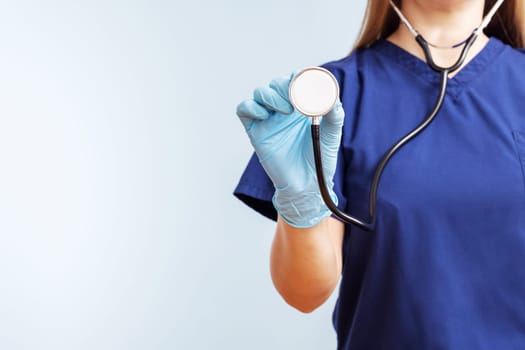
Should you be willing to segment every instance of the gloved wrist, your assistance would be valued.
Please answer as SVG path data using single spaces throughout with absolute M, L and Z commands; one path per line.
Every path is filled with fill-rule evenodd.
M 298 228 L 307 228 L 315 226 L 325 218 L 331 215 L 331 212 L 325 204 L 319 190 L 309 191 L 303 191 L 299 193 L 289 193 L 285 190 L 276 190 L 272 199 L 272 203 L 283 220 L 291 226 Z M 330 187 L 330 196 L 337 206 L 338 199 L 335 193 Z

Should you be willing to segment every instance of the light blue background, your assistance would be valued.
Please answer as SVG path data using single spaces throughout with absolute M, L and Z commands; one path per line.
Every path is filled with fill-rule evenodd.
M 271 284 L 268 263 L 274 224 L 248 209 L 230 195 L 252 150 L 234 113 L 237 103 L 249 97 L 253 88 L 301 67 L 318 64 L 346 55 L 355 41 L 366 1 L 338 1 L 272 0 L 255 2 L 234 0 L 180 1 L 137 0 L 57 1 L 20 0 L 0 3 L 0 349 L 100 350 L 167 349 L 335 349 L 331 317 L 335 295 L 317 312 L 305 316 L 284 303 Z

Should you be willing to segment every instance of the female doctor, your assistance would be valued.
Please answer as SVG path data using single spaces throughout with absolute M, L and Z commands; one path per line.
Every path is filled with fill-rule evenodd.
M 338 300 L 332 317 L 340 349 L 525 349 L 525 53 L 522 49 L 525 32 L 523 0 L 506 0 L 469 49 L 465 59 L 457 70 L 449 73 L 443 105 L 435 119 L 424 131 L 396 153 L 385 168 L 377 194 L 376 226 L 372 232 L 339 221 L 331 216 L 320 195 L 314 170 L 310 131 L 311 120 L 296 112 L 290 104 L 288 92 L 291 77 L 275 79 L 266 87 L 255 89 L 252 99 L 242 102 L 236 110 L 256 151 L 235 190 L 236 196 L 264 215 L 278 220 L 271 254 L 271 276 L 277 290 L 290 305 L 303 312 L 311 312 L 327 300 L 341 279 Z M 389 4 L 388 0 L 370 0 L 359 40 L 349 56 L 322 66 L 334 74 L 340 84 L 340 103 L 321 121 L 321 144 L 325 177 L 332 197 L 340 209 L 358 217 L 367 218 L 371 183 L 377 164 L 388 149 L 421 122 L 433 107 L 440 90 L 441 76 L 427 64 L 428 60 L 407 24 L 400 20 L 401 16 L 428 42 L 434 63 L 444 67 L 454 64 L 460 55 L 466 40 L 495 4 L 496 0 L 399 0 Z

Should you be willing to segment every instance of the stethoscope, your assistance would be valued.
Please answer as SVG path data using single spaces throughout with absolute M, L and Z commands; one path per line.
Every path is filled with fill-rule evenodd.
M 403 23 L 414 36 L 416 41 L 423 50 L 428 65 L 435 71 L 439 73 L 441 83 L 438 97 L 433 108 L 424 121 L 393 145 L 382 157 L 375 170 L 369 195 L 369 222 L 359 219 L 340 210 L 333 201 L 326 185 L 323 171 L 320 141 L 320 118 L 332 110 L 339 97 L 339 87 L 336 78 L 326 69 L 319 67 L 310 67 L 299 72 L 294 78 L 290 84 L 289 92 L 290 100 L 295 109 L 306 116 L 312 117 L 311 131 L 317 179 L 322 197 L 326 205 L 336 218 L 346 223 L 355 225 L 367 231 L 374 231 L 376 224 L 376 197 L 381 176 L 388 162 L 397 151 L 425 129 L 435 118 L 443 104 L 448 82 L 448 75 L 460 68 L 463 64 L 471 47 L 479 35 L 490 22 L 492 18 L 504 0 L 498 0 L 484 18 L 481 23 L 466 40 L 449 47 L 445 47 L 434 45 L 426 41 L 412 26 L 396 5 L 390 0 L 390 4 Z M 440 67 L 434 61 L 429 47 L 442 48 L 455 48 L 462 45 L 463 48 L 457 61 L 449 67 Z

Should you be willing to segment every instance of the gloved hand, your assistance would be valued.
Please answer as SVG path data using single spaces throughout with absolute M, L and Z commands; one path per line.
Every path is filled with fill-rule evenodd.
M 238 105 L 237 114 L 244 126 L 261 164 L 272 181 L 276 190 L 273 199 L 273 204 L 280 215 L 287 223 L 294 227 L 303 228 L 314 226 L 331 213 L 322 200 L 317 181 L 310 128 L 312 119 L 296 112 L 290 102 L 288 90 L 294 74 L 289 77 L 272 80 L 268 87 L 257 88 L 254 92 L 253 99 L 247 100 Z M 332 111 L 322 118 L 320 140 L 325 180 L 333 200 L 337 205 L 337 198 L 333 190 L 333 178 L 335 171 L 344 117 L 344 111 L 339 101 Z

